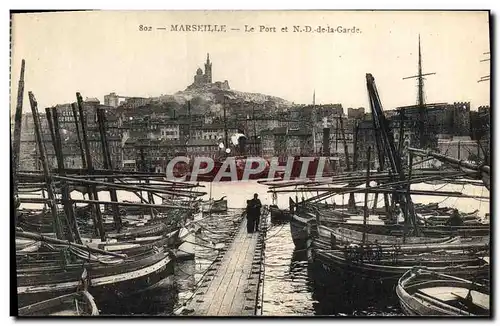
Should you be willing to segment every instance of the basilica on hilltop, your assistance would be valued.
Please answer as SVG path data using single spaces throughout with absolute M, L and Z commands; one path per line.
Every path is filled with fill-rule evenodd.
M 225 90 L 229 90 L 230 89 L 228 81 L 226 80 L 223 82 L 212 82 L 212 62 L 210 61 L 210 57 L 207 52 L 207 58 L 205 64 L 204 63 L 205 69 L 204 73 L 201 68 L 198 68 L 194 77 L 194 82 L 189 87 L 188 85 L 188 89 L 204 88 L 206 87 L 211 88 L 217 88 Z

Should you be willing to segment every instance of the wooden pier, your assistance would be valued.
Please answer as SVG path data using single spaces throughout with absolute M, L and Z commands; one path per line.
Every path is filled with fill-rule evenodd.
M 263 217 L 260 227 L 263 231 L 251 234 L 247 234 L 245 218 L 241 223 L 234 239 L 225 252 L 220 253 L 212 267 L 201 281 L 201 285 L 196 291 L 192 299 L 183 310 L 182 315 L 203 316 L 248 316 L 260 314 L 259 303 L 259 287 L 262 282 L 263 270 L 263 254 L 266 224 Z

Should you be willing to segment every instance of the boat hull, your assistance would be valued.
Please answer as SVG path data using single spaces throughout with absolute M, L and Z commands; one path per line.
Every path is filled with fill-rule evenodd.
M 468 278 L 472 276 L 479 277 L 488 277 L 489 273 L 489 265 L 483 263 L 479 260 L 474 264 L 467 266 L 457 265 L 455 266 L 446 264 L 446 265 L 433 264 L 433 266 L 425 266 L 428 264 L 424 261 L 418 262 L 408 262 L 399 264 L 396 260 L 393 264 L 382 265 L 375 262 L 370 262 L 350 261 L 346 259 L 339 254 L 326 253 L 325 251 L 312 249 L 310 252 L 312 257 L 313 264 L 318 268 L 323 271 L 324 278 L 328 279 L 330 274 L 334 273 L 349 276 L 355 275 L 360 277 L 379 280 L 385 282 L 393 282 L 399 278 L 410 269 L 416 265 L 426 268 L 439 273 L 444 273 L 455 276 Z
M 434 273 L 416 268 L 413 268 L 404 274 L 399 280 L 395 291 L 403 311 L 406 315 L 413 316 L 472 316 L 477 315 L 488 316 L 490 312 L 489 309 L 489 289 L 485 286 L 462 279 L 443 274 Z M 465 295 L 474 293 L 471 298 L 477 297 L 467 303 L 470 305 L 456 306 L 454 303 L 458 300 L 464 299 Z M 473 301 L 480 302 L 479 310 L 473 308 Z M 456 294 L 462 292 L 462 297 Z
M 291 214 L 290 227 L 292 239 L 294 243 L 296 249 L 307 249 L 308 233 L 307 225 L 308 221 L 314 219 L 314 217 L 306 217 L 300 216 L 296 214 Z
M 92 270 L 87 269 L 90 277 L 90 283 L 89 288 L 98 303 L 115 300 L 133 295 L 133 294 L 151 286 L 170 275 L 174 273 L 174 260 L 166 253 L 159 253 L 150 258 L 149 263 L 131 271 L 126 271 L 126 268 L 117 268 L 115 273 L 109 273 L 105 275 L 92 276 Z M 74 292 L 79 285 L 79 280 L 75 278 L 72 280 L 65 280 L 58 282 L 54 279 L 54 281 L 44 284 L 32 282 L 35 285 L 18 285 L 18 306 L 21 307 L 37 302 L 49 299 Z

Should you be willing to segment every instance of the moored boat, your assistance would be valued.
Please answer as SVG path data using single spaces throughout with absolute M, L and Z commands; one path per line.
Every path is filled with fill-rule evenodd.
M 77 317 L 90 316 L 95 316 L 99 315 L 99 311 L 93 296 L 85 290 L 79 292 L 64 295 L 25 306 L 18 309 L 18 316 L 24 317 L 47 316 L 73 316 Z
M 89 288 L 98 302 L 129 296 L 140 290 L 153 285 L 173 273 L 174 260 L 170 253 L 154 247 L 146 252 L 141 251 L 138 255 L 128 257 L 123 261 L 108 261 L 106 265 L 101 262 L 88 264 L 86 266 L 89 276 L 90 283 Z M 79 278 L 82 268 L 82 263 L 75 263 L 64 266 L 49 263 L 42 265 L 37 261 L 17 267 L 17 273 L 18 285 L 17 289 L 19 306 L 23 306 L 70 293 L 79 285 Z
M 399 299 L 402 309 L 406 315 L 429 316 L 490 316 L 490 290 L 487 286 L 474 282 L 449 275 L 418 268 L 413 268 L 405 273 L 399 280 L 396 289 L 396 293 Z
M 316 249 L 311 251 L 312 260 L 317 266 L 321 268 L 327 277 L 336 271 L 371 279 L 382 281 L 392 282 L 400 277 L 409 269 L 415 266 L 426 268 L 435 272 L 444 273 L 461 277 L 488 277 L 490 268 L 489 263 L 482 257 L 478 255 L 464 253 L 458 249 L 451 251 L 440 249 L 434 251 L 426 250 L 414 253 L 400 251 L 400 248 L 386 249 L 379 250 L 375 247 L 370 250 L 366 249 L 362 250 L 358 247 L 350 247 L 345 249 L 331 250 Z
M 310 213 L 306 215 L 291 214 L 290 227 L 292 239 L 295 245 L 295 249 L 304 249 L 307 247 L 308 233 L 307 224 L 308 226 L 308 221 L 313 220 L 317 217 Z

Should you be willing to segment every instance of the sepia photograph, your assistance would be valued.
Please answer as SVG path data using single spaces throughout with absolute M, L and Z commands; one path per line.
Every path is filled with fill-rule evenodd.
M 493 318 L 490 210 L 491 182 L 491 51 L 492 13 L 486 10 L 114 10 L 10 11 L 10 240 L 11 317 L 174 317 L 178 319 L 209 317 L 429 317 Z

